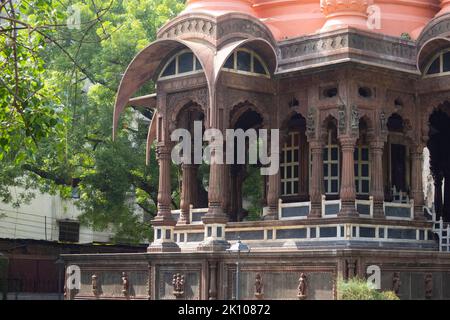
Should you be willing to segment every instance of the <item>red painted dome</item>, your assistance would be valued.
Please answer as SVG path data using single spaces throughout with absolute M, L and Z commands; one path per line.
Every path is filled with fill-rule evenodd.
M 409 34 L 412 38 L 416 38 L 422 29 L 437 13 L 441 14 L 450 11 L 450 0 L 308 0 L 188 0 L 185 13 L 206 12 L 217 16 L 225 13 L 234 12 L 246 13 L 259 19 L 268 26 L 278 40 L 337 29 L 343 27 L 350 26 L 388 35 L 399 36 L 405 33 Z

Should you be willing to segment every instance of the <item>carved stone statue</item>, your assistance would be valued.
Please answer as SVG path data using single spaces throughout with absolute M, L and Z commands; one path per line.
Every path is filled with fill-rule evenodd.
M 174 295 L 177 299 L 181 298 L 184 294 L 184 288 L 185 282 L 184 275 L 177 273 L 178 274 L 174 274 L 173 277 L 172 283 L 174 292 L 173 293 Z
M 393 281 L 392 290 L 398 297 L 399 295 L 401 283 L 400 278 L 400 273 L 398 272 L 394 272 L 393 277 Z
M 128 275 L 124 272 L 122 272 L 122 292 L 123 296 L 128 297 L 129 295 L 129 282 Z
M 260 274 L 258 273 L 255 278 L 255 294 L 254 294 L 257 299 L 262 299 L 263 297 L 263 287 L 262 278 Z
M 306 281 L 307 281 L 306 275 L 303 273 L 300 274 L 298 289 L 298 295 L 299 300 L 305 300 L 307 296 L 306 293 L 307 285 Z
M 92 292 L 94 296 L 98 296 L 99 294 L 98 282 L 98 278 L 96 274 L 93 274 L 91 278 Z
M 431 299 L 433 295 L 433 275 L 430 273 L 429 273 L 425 275 L 425 298 L 427 299 Z
M 387 122 L 386 115 L 384 111 L 381 111 L 380 116 L 380 126 L 381 132 L 387 132 Z

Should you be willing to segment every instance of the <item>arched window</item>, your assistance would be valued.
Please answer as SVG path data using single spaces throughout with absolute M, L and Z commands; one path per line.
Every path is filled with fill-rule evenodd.
M 325 146 L 323 150 L 323 167 L 324 189 L 326 194 L 334 195 L 339 194 L 340 190 L 340 183 L 339 185 L 340 177 L 340 150 L 337 139 L 337 131 L 335 126 L 330 125 L 328 129 L 328 133 L 327 140 Z
M 440 75 L 445 74 L 450 74 L 450 49 L 445 49 L 432 59 L 425 72 L 426 76 Z
M 361 119 L 359 127 L 360 136 L 355 147 L 354 154 L 354 164 L 355 186 L 356 191 L 357 195 L 369 195 L 370 189 L 370 158 L 369 147 L 367 141 L 367 124 L 365 120 Z
M 259 76 L 270 77 L 267 67 L 261 58 L 253 51 L 246 49 L 238 49 L 232 53 L 223 66 L 223 70 L 227 71 Z
M 190 50 L 186 49 L 178 53 L 173 57 L 169 61 L 164 67 L 160 75 L 160 79 L 163 79 L 197 73 L 202 72 L 203 68 L 200 62 L 196 57 Z

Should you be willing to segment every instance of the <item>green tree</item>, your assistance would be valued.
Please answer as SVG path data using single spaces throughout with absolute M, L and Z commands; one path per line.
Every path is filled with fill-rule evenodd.
M 152 114 L 151 110 L 128 110 L 122 118 L 120 129 L 116 140 L 112 142 L 111 129 L 114 100 L 119 82 L 128 64 L 139 51 L 155 39 L 157 28 L 184 9 L 184 0 L 130 0 L 118 1 L 104 0 L 76 1 L 52 0 L 18 1 L 7 0 L 0 3 L 0 15 L 5 17 L 0 27 L 0 64 L 3 69 L 0 81 L 0 194 L 1 200 L 19 205 L 34 195 L 27 191 L 14 198 L 10 193 L 9 186 L 20 186 L 28 190 L 36 188 L 44 192 L 59 192 L 65 197 L 70 197 L 74 188 L 81 195 L 77 203 L 84 212 L 80 219 L 82 223 L 100 230 L 112 225 L 118 242 L 138 242 L 150 236 L 150 226 L 135 215 L 136 205 L 146 213 L 147 220 L 155 214 L 157 193 L 158 171 L 156 160 L 153 156 L 149 166 L 145 166 L 145 146 L 148 127 Z M 79 25 L 67 25 L 74 12 L 80 14 Z M 150 82 L 145 88 L 144 95 L 152 92 L 153 86 Z M 177 174 L 173 174 L 173 191 L 177 189 Z M 174 207 L 179 196 L 177 190 L 174 196 Z
M 393 292 L 389 291 L 379 291 L 371 287 L 365 279 L 357 278 L 353 278 L 347 281 L 338 280 L 338 299 L 341 300 L 400 300 Z

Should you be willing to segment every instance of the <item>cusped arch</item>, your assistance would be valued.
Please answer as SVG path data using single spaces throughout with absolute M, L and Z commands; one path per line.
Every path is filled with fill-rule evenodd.
M 295 110 L 290 110 L 286 116 L 284 116 L 281 122 L 279 127 L 280 129 L 280 144 L 282 145 L 284 142 L 289 132 L 289 128 L 288 126 L 293 117 L 298 116 L 302 117 L 305 121 L 305 126 L 306 124 L 306 118 L 302 113 Z
M 201 63 L 208 85 L 208 89 L 212 88 L 213 82 L 213 69 L 214 53 L 209 47 L 197 42 L 174 39 L 162 39 L 154 42 L 145 48 L 139 53 L 135 57 L 126 69 L 119 86 L 114 109 L 113 126 L 113 137 L 115 137 L 117 127 L 120 115 L 124 110 L 132 96 L 148 81 L 155 78 L 162 64 L 167 58 L 167 52 L 173 52 L 178 49 L 180 50 L 186 48 L 190 49 Z
M 325 141 L 327 137 L 328 133 L 328 126 L 332 123 L 336 126 L 337 134 L 338 134 L 338 120 L 337 112 L 333 111 L 330 110 L 330 111 L 322 115 L 319 128 L 319 136 L 322 141 Z
M 262 127 L 265 128 L 267 127 L 267 121 L 270 119 L 268 113 L 264 109 L 259 106 L 257 102 L 250 100 L 239 100 L 238 102 L 234 103 L 232 109 L 231 107 L 230 113 L 229 128 L 234 128 L 234 126 L 243 114 L 248 111 L 253 111 L 257 113 L 261 116 L 262 120 Z
M 447 98 L 443 98 L 431 100 L 424 109 L 424 111 L 421 121 L 422 119 L 422 141 L 425 145 L 427 143 L 429 136 L 429 128 L 430 122 L 429 124 L 430 117 L 433 113 L 434 111 L 439 110 L 443 110 L 443 106 L 447 106 L 448 110 L 446 109 L 450 117 L 450 93 Z

